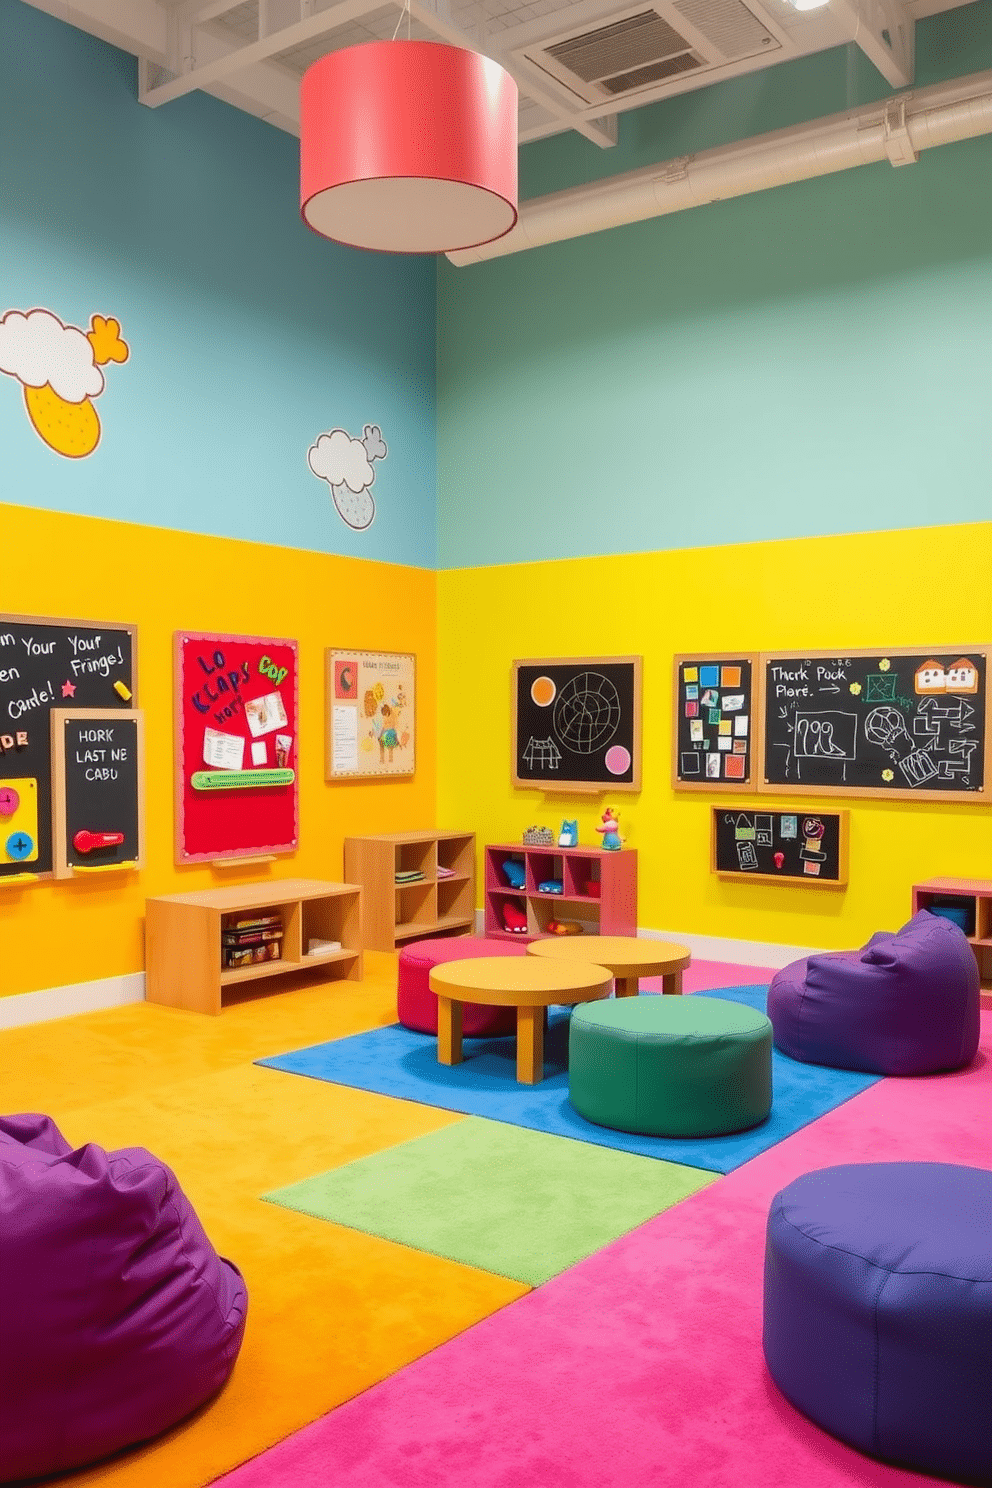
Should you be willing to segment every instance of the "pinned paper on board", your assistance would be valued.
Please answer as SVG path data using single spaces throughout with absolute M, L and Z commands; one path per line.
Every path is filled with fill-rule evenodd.
M 220 731 L 207 727 L 204 731 L 202 758 L 204 763 L 214 769 L 242 770 L 243 766 L 245 741 L 243 737 Z
M 287 726 L 287 715 L 281 694 L 276 690 L 258 698 L 247 701 L 244 706 L 246 718 L 250 732 L 256 738 Z
M 718 781 L 739 792 L 751 783 L 752 769 L 750 715 L 753 709 L 752 688 L 756 657 L 674 657 L 674 753 L 673 784 L 676 789 L 698 790 L 710 789 L 710 782 Z M 692 756 L 697 750 L 704 758 L 694 761 Z

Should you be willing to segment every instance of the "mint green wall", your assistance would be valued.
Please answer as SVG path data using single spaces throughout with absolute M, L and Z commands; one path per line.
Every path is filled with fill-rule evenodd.
M 438 286 L 438 443 L 440 563 L 452 567 L 984 520 L 990 515 L 988 329 L 992 315 L 992 137 L 928 151 L 915 166 L 895 169 L 886 163 L 698 209 L 458 270 L 442 261 Z M 802 585 L 783 574 L 783 603 L 800 603 Z M 697 599 L 705 598 L 704 559 L 694 574 Z M 742 576 L 739 604 L 747 604 L 747 575 Z

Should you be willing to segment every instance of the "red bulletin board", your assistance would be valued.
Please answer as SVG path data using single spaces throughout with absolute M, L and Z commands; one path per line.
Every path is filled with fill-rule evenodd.
M 177 631 L 175 665 L 176 707 L 176 805 L 177 861 L 181 863 L 254 856 L 264 853 L 295 851 L 298 845 L 298 655 L 294 640 Z

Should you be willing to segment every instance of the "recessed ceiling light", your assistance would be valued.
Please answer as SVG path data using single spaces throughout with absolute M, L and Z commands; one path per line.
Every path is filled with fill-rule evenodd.
M 790 0 L 796 10 L 803 12 L 822 8 L 829 3 L 829 0 Z

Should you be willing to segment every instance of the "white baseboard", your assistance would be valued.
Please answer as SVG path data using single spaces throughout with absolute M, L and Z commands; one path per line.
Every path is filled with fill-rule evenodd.
M 0 1030 L 34 1023 L 47 1021 L 110 1008 L 145 1000 L 145 974 L 140 972 L 52 988 L 0 998 Z
M 818 953 L 820 948 L 805 947 L 703 935 L 674 930 L 662 930 L 638 927 L 637 935 L 644 938 L 673 941 L 687 946 L 693 955 L 702 959 L 777 969 L 806 956 Z M 476 910 L 475 934 L 484 935 L 484 911 Z

